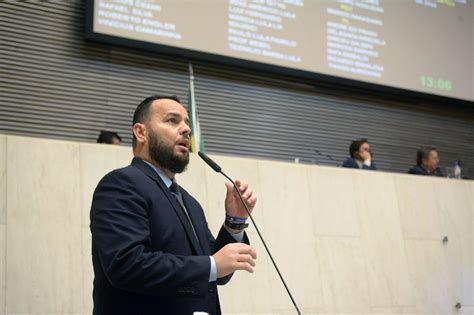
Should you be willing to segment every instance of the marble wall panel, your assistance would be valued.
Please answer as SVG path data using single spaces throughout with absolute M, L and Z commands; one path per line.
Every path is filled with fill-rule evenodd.
M 355 175 L 354 184 L 355 197 L 362 229 L 364 254 L 366 256 L 371 306 L 376 307 L 393 307 L 405 305 L 414 305 L 413 291 L 410 282 L 406 255 L 404 245 L 396 192 L 393 174 L 379 173 L 357 172 Z
M 7 135 L 0 135 L 0 224 L 6 224 L 6 217 L 7 195 L 7 164 L 6 157 L 7 151 L 6 153 Z
M 71 313 L 81 308 L 82 294 L 82 272 L 83 272 L 80 228 L 81 222 L 80 197 L 79 191 L 80 187 L 79 144 L 70 142 L 18 137 L 8 137 L 7 152 L 8 173 L 7 178 L 8 185 L 7 220 L 6 237 L 7 241 L 6 262 L 6 313 Z
M 445 249 L 442 243 L 438 241 L 420 240 L 407 240 L 405 243 L 409 267 L 410 276 L 413 286 L 415 294 L 415 309 L 417 313 L 442 314 L 448 314 L 453 312 L 454 306 L 458 300 L 458 296 L 455 289 L 456 285 L 450 273 Z
M 360 230 L 357 209 L 355 205 L 355 195 L 353 179 L 354 172 L 350 170 L 325 167 L 312 167 L 308 169 L 308 184 L 310 192 L 310 207 L 313 218 L 313 228 L 315 236 L 360 236 Z
M 395 183 L 397 191 L 397 196 L 404 239 L 413 239 L 438 240 L 442 239 L 442 232 L 440 226 L 440 220 L 435 196 L 434 183 L 441 180 L 422 176 L 408 175 L 395 175 Z
M 307 176 L 310 166 L 277 162 L 259 161 L 258 165 L 260 200 L 260 209 L 264 216 L 262 228 L 268 244 L 272 250 L 275 259 L 302 309 L 311 310 L 323 309 L 321 281 L 320 261 L 324 256 L 319 253 L 313 229 L 313 216 L 310 201 L 310 190 Z M 275 312 L 292 310 L 292 305 L 281 287 L 275 284 L 270 292 Z
M 211 155 L 230 176 L 248 181 L 259 198 L 254 217 L 303 314 L 472 314 L 474 307 L 473 281 L 474 267 L 474 187 L 473 181 L 460 181 L 376 172 L 365 172 L 316 166 Z M 0 314 L 81 314 L 91 314 L 93 273 L 90 252 L 89 210 L 93 190 L 102 176 L 110 170 L 128 165 L 132 158 L 131 148 L 0 135 L 0 196 L 4 202 L 5 219 L 1 220 L 2 209 L 0 204 L 0 296 Z M 295 314 L 294 309 L 252 224 L 246 231 L 258 254 L 256 273 L 237 272 L 230 283 L 219 289 L 224 314 Z M 193 153 L 188 171 L 177 176 L 179 183 L 199 200 L 205 211 L 212 231 L 216 234 L 224 219 L 225 178 L 216 173 Z M 440 241 L 445 234 L 450 239 L 446 245 Z M 454 304 L 459 301 L 464 307 L 455 311 Z
M 320 269 L 320 274 L 322 286 L 324 312 L 329 312 L 341 314 L 354 313 L 358 313 L 367 314 L 371 312 L 370 303 L 370 296 L 367 272 L 367 265 L 362 243 L 359 239 L 344 237 L 339 238 L 331 237 L 327 237 L 318 239 L 317 244 Z
M 435 193 L 440 220 L 440 224 L 443 234 L 448 237 L 448 241 L 444 246 L 450 272 L 455 284 L 454 291 L 460 301 L 464 304 L 474 305 L 474 281 L 472 249 L 474 238 L 467 237 L 474 229 L 472 222 L 472 209 L 474 201 L 473 195 L 471 195 L 471 183 L 464 181 L 449 179 L 440 180 L 435 187 Z
M 0 314 L 5 314 L 6 308 L 5 310 L 6 287 L 5 279 L 6 275 L 6 227 L 4 224 L 0 224 Z
M 82 262 L 83 266 L 82 279 L 82 289 L 84 293 L 82 297 L 81 306 L 79 310 L 83 312 L 88 314 L 92 314 L 93 306 L 93 301 L 92 297 L 93 287 L 94 273 L 92 264 L 91 247 L 91 233 L 89 227 L 82 227 L 81 230 L 82 252 Z

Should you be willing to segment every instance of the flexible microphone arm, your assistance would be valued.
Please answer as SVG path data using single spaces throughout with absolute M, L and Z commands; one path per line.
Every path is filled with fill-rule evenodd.
M 338 167 L 340 166 L 338 162 L 330 155 L 329 154 L 325 154 L 316 149 L 313 149 L 313 151 L 319 155 L 327 158 L 335 163 Z
M 263 244 L 265 249 L 273 264 L 287 292 L 296 310 L 298 315 L 302 315 L 291 293 L 289 288 L 286 283 L 276 263 L 257 226 L 251 214 L 251 212 L 240 191 L 235 182 L 227 175 L 223 172 L 221 167 L 207 156 L 207 155 L 202 152 L 198 152 L 198 154 L 212 169 L 218 173 L 220 173 L 225 177 L 231 182 L 238 193 L 240 199 L 246 210 L 257 233 Z

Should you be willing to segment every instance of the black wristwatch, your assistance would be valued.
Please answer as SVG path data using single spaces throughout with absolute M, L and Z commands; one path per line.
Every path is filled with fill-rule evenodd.
M 250 225 L 247 223 L 238 223 L 232 222 L 226 219 L 225 222 L 225 226 L 231 229 L 236 230 L 242 231 Z

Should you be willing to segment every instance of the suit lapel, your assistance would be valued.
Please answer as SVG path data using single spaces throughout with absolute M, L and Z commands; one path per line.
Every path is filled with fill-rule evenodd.
M 194 225 L 194 227 L 199 239 L 199 242 L 203 251 L 207 248 L 209 248 L 209 244 L 204 244 L 208 239 L 208 231 L 206 228 L 207 226 L 204 218 L 203 222 L 203 218 L 199 217 L 199 215 L 192 205 L 195 202 L 191 200 L 189 193 L 183 189 L 181 189 L 183 197 L 183 200 L 188 210 L 188 213 Z M 209 255 L 209 252 L 204 252 L 204 255 Z
M 158 186 L 162 191 L 169 201 L 173 209 L 179 218 L 194 249 L 198 256 L 204 254 L 200 245 L 197 241 L 189 221 L 183 211 L 184 211 L 181 207 L 176 199 L 169 190 L 159 176 L 151 167 L 141 160 L 137 158 L 133 158 L 131 165 L 136 167 L 145 173 L 149 177 L 156 182 Z M 196 222 L 191 214 L 189 214 L 193 222 Z M 202 237 L 200 233 L 197 231 L 198 237 Z

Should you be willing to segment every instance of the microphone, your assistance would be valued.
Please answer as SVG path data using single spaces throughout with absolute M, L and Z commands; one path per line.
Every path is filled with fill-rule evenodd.
M 220 173 L 225 177 L 231 182 L 238 193 L 240 200 L 244 206 L 258 235 L 262 242 L 266 251 L 284 286 L 296 310 L 298 315 L 302 315 L 291 293 L 289 288 L 286 283 L 273 257 L 256 224 L 251 214 L 251 212 L 240 191 L 235 182 L 227 175 L 223 172 L 221 167 L 207 156 L 207 155 L 202 152 L 198 152 L 198 154 L 212 169 L 218 173 Z
M 200 151 L 199 150 L 198 154 L 215 172 L 220 173 L 221 173 L 221 167 L 207 156 L 207 155 Z M 231 179 L 230 181 L 233 183 L 233 182 Z M 225 174 L 223 175 L 227 177 Z M 239 191 L 238 189 L 237 191 Z
M 335 163 L 337 167 L 341 166 L 339 164 L 331 155 L 322 153 L 318 150 L 317 149 L 313 149 L 313 151 L 317 154 L 326 158 L 327 158 Z

